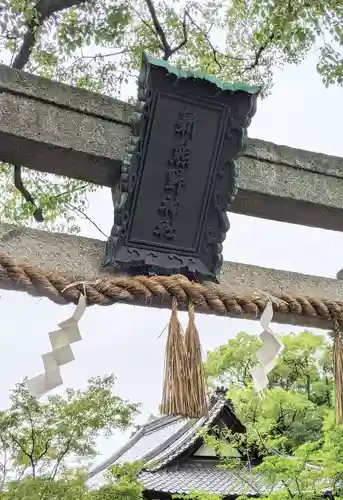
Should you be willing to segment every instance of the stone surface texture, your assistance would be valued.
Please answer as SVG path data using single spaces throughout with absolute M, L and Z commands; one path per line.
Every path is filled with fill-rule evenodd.
M 28 263 L 48 273 L 53 271 L 57 271 L 75 281 L 80 279 L 90 281 L 100 278 L 111 278 L 111 272 L 102 270 L 102 264 L 105 253 L 105 242 L 93 239 L 57 233 L 53 233 L 5 224 L 0 224 L 0 251 L 8 254 L 20 263 Z M 257 296 L 276 295 L 281 292 L 288 292 L 291 296 L 295 294 L 331 300 L 343 300 L 343 281 L 327 278 L 307 275 L 249 265 L 230 262 L 224 262 L 221 274 L 221 282 L 220 287 L 238 294 L 257 294 Z M 297 316 L 276 314 L 273 321 L 285 324 L 295 324 L 306 327 L 331 328 L 330 323 L 316 318 L 304 318 Z M 245 319 L 255 319 L 246 315 Z
M 73 87 L 54 81 L 11 68 L 4 65 L 0 65 L 0 90 L 3 92 L 21 95 L 62 107 L 75 110 L 82 113 L 105 118 L 118 123 L 128 124 L 132 113 L 132 107 L 127 103 L 105 95 L 95 93 L 82 89 Z

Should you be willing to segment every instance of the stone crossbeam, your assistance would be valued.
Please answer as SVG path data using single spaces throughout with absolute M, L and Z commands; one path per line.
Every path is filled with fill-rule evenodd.
M 94 282 L 96 278 L 111 278 L 111 273 L 101 270 L 105 251 L 105 242 L 93 239 L 57 233 L 53 233 L 5 224 L 0 224 L 0 251 L 9 255 L 20 263 L 26 263 L 38 268 L 46 274 L 56 271 L 73 280 L 81 279 Z M 220 287 L 228 291 L 249 296 L 253 293 L 265 292 L 275 297 L 282 292 L 289 293 L 292 297 L 295 290 L 298 296 L 318 297 L 324 301 L 338 300 L 343 302 L 343 281 L 339 280 L 296 273 L 231 262 L 224 262 L 222 270 Z M 326 320 L 313 317 L 297 316 L 275 313 L 273 321 L 278 323 L 299 325 L 308 328 L 315 328 L 332 329 L 332 324 Z M 9 284 L 0 280 L 0 288 L 12 289 Z M 238 316 L 245 319 L 257 319 L 248 315 Z
M 118 179 L 122 155 L 130 137 L 129 120 L 133 110 L 128 104 L 111 98 L 44 79 L 0 65 L 0 160 L 40 171 L 62 175 L 109 187 L 114 186 Z M 343 231 L 343 159 L 277 145 L 250 138 L 244 155 L 237 161 L 239 191 L 232 208 L 232 212 L 258 217 L 339 231 Z

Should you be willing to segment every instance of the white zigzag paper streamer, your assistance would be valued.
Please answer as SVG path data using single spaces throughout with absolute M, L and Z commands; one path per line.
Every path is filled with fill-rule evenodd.
M 268 375 L 276 365 L 277 360 L 283 349 L 283 344 L 279 335 L 278 335 L 271 330 L 270 326 L 273 316 L 273 306 L 269 300 L 260 318 L 260 323 L 263 329 L 262 333 L 259 335 L 262 342 L 262 347 L 258 350 L 256 354 L 258 362 L 256 366 L 251 371 L 255 389 L 258 393 L 262 394 L 264 389 L 268 386 Z
M 70 344 L 80 341 L 82 338 L 78 327 L 78 323 L 85 311 L 86 307 L 86 299 L 85 295 L 81 294 L 78 303 L 72 317 L 58 324 L 60 329 L 49 333 L 49 337 L 52 349 L 50 352 L 42 355 L 44 369 L 44 373 L 32 378 L 27 381 L 27 385 L 28 389 L 33 396 L 37 398 L 63 384 L 63 380 L 61 374 L 60 367 L 74 360 L 75 359 Z

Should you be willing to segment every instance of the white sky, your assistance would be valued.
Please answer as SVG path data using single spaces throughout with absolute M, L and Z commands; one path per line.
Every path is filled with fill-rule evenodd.
M 81 322 L 83 341 L 73 346 L 76 360 L 62 369 L 65 386 L 83 388 L 88 377 L 114 372 L 117 377 L 117 395 L 143 403 L 143 412 L 136 423 L 140 423 L 158 408 L 161 393 L 163 362 L 166 335 L 159 337 L 169 318 L 169 311 L 119 305 L 107 308 L 93 307 L 88 310 Z M 249 130 L 249 136 L 295 147 L 339 156 L 343 156 L 342 124 L 343 108 L 343 89 L 332 87 L 326 90 L 315 71 L 316 58 L 312 56 L 299 67 L 288 67 L 278 73 L 272 95 L 266 101 L 259 102 L 257 113 Z M 335 277 L 337 271 L 343 267 L 343 235 L 334 232 L 266 221 L 230 214 L 231 227 L 224 245 L 224 259 L 229 260 L 325 276 Z M 49 350 L 48 332 L 71 313 L 74 308 L 57 306 L 45 299 L 38 300 L 21 293 L 0 291 L 0 313 L 2 326 L 0 340 L 1 365 L 2 375 L 0 379 L 0 409 L 8 405 L 8 390 L 25 376 L 34 376 L 42 371 L 41 354 Z M 225 342 L 239 331 L 259 332 L 259 324 L 255 322 L 198 315 L 196 319 L 205 352 Z M 108 235 L 112 224 L 113 211 L 109 189 L 91 195 L 89 215 Z M 111 454 L 128 438 L 119 432 L 114 438 L 100 443 L 101 459 Z M 82 236 L 103 238 L 94 227 L 85 222 L 82 226 Z M 276 331 L 289 332 L 291 328 L 275 326 Z M 182 320 L 185 324 L 185 315 L 181 314 Z

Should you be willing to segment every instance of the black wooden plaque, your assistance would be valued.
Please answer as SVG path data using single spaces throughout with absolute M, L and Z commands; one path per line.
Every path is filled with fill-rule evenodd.
M 107 245 L 106 266 L 112 266 L 120 272 L 148 274 L 184 274 L 189 278 L 218 281 L 222 260 L 222 245 L 229 227 L 229 223 L 226 212 L 236 193 L 236 177 L 234 160 L 242 150 L 247 127 L 256 109 L 256 93 L 234 89 L 224 90 L 205 78 L 180 76 L 177 69 L 151 61 L 145 55 L 139 82 L 139 111 L 133 119 L 133 138 L 123 162 L 120 183 L 113 191 L 113 198 L 115 214 L 114 223 Z

